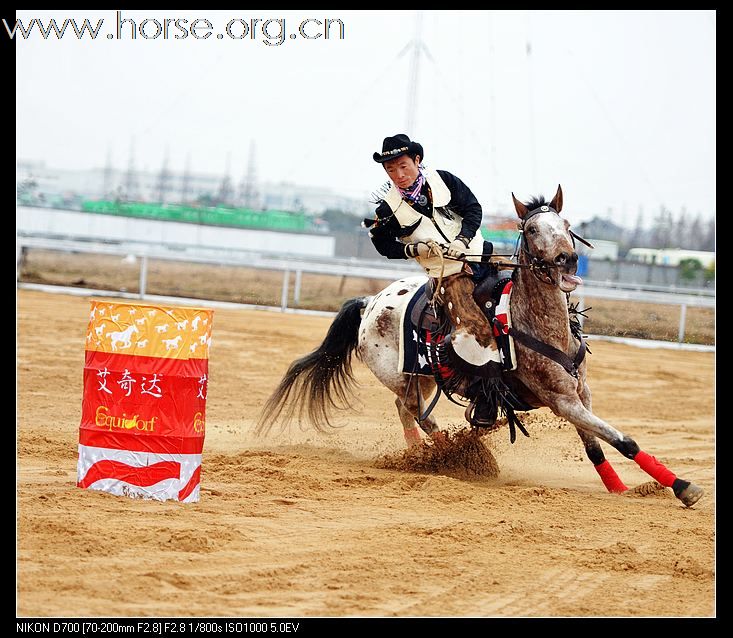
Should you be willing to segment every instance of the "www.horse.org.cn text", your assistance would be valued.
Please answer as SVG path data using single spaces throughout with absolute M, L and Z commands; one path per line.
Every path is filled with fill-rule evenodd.
M 59 40 L 63 38 L 123 40 L 183 40 L 189 37 L 198 40 L 217 39 L 258 41 L 268 46 L 280 46 L 288 40 L 345 40 L 345 24 L 340 18 L 305 18 L 293 21 L 282 18 L 251 18 L 233 17 L 219 28 L 207 18 L 198 17 L 194 18 L 170 17 L 135 19 L 123 16 L 122 11 L 116 10 L 111 30 L 105 30 L 105 18 L 94 19 L 52 18 L 47 20 L 36 18 L 23 20 L 17 19 L 10 25 L 6 19 L 2 20 L 5 32 L 10 39 L 27 39 L 40 37 L 46 40 Z

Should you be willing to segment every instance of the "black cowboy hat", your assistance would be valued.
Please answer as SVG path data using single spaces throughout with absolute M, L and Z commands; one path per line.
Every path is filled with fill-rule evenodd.
M 382 148 L 382 152 L 374 152 L 373 157 L 374 161 L 380 164 L 396 158 L 406 154 L 419 154 L 421 159 L 424 158 L 424 154 L 422 145 L 416 142 L 411 141 L 409 137 L 405 134 L 398 134 L 394 136 L 384 138 Z

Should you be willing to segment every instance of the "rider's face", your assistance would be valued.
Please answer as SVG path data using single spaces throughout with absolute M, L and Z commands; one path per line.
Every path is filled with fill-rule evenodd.
M 384 162 L 383 166 L 391 180 L 400 188 L 406 188 L 413 184 L 418 176 L 418 166 L 421 159 L 419 155 L 413 160 L 406 154 L 395 159 Z

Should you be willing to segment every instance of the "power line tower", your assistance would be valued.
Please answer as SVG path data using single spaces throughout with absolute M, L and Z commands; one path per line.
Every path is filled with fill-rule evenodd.
M 171 175 L 168 169 L 169 153 L 168 147 L 166 147 L 163 163 L 158 178 L 157 190 L 158 194 L 158 203 L 165 203 L 167 194 L 169 190 L 169 184 L 171 177 Z
M 421 54 L 425 54 L 428 59 L 433 60 L 428 50 L 421 37 L 423 12 L 418 10 L 416 17 L 415 32 L 415 36 L 403 49 L 398 56 L 400 59 L 406 52 L 411 51 L 411 53 L 408 76 L 407 95 L 407 105 L 405 131 L 409 137 L 414 135 L 416 123 L 416 115 L 418 100 L 419 76 Z
M 232 204 L 233 190 L 230 174 L 231 153 L 229 152 L 227 155 L 225 173 L 221 183 L 218 195 L 218 204 L 230 205 Z
M 108 145 L 106 160 L 103 172 L 102 199 L 107 199 L 112 196 L 113 186 L 112 182 L 113 178 L 112 158 L 111 147 L 112 146 Z
M 245 208 L 253 209 L 258 208 L 259 200 L 259 194 L 257 186 L 256 148 L 255 141 L 253 139 L 250 143 L 247 173 L 240 184 L 239 198 Z
M 181 191 L 180 198 L 181 204 L 186 204 L 188 200 L 189 195 L 191 178 L 190 167 L 190 153 L 188 153 L 186 158 L 186 162 L 183 175 L 182 174 Z
M 136 201 L 139 196 L 139 185 L 135 166 L 134 149 L 134 137 L 131 139 L 129 160 L 124 182 L 125 196 L 128 201 Z

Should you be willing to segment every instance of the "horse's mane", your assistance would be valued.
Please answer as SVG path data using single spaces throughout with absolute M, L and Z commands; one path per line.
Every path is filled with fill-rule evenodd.
M 543 205 L 549 205 L 549 203 L 545 200 L 544 196 L 541 195 L 537 197 L 533 197 L 530 201 L 524 203 L 530 212 L 531 211 Z

